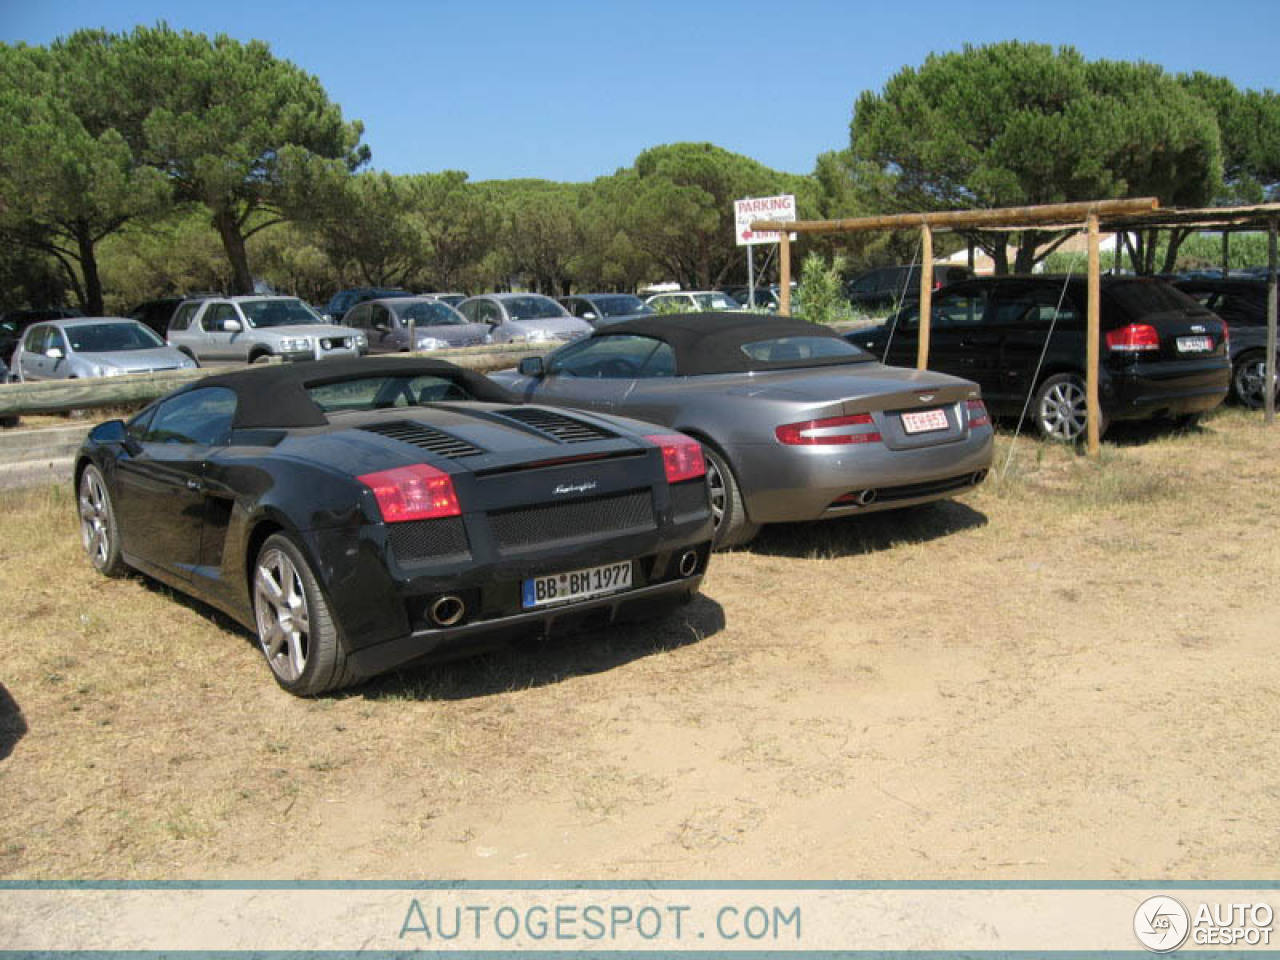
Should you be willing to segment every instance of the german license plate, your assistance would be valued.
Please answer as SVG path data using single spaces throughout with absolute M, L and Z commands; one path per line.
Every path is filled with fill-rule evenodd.
M 904 412 L 901 416 L 904 431 L 909 434 L 914 434 L 947 429 L 949 425 L 945 411 L 941 408 L 928 410 Z
M 1205 336 L 1186 336 L 1177 338 L 1177 348 L 1179 352 L 1206 352 L 1213 350 L 1213 342 L 1211 337 Z
M 523 580 L 522 586 L 522 605 L 526 609 L 561 603 L 570 602 L 629 589 L 632 583 L 633 563 L 628 561 Z

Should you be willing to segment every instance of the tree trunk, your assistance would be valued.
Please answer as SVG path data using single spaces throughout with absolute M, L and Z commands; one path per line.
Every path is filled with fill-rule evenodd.
M 245 242 L 236 216 L 230 210 L 217 210 L 214 214 L 214 224 L 218 231 L 232 270 L 232 295 L 251 295 L 253 291 L 253 279 L 248 266 Z
M 92 231 L 87 223 L 80 222 L 75 224 L 74 231 L 78 252 L 78 258 L 84 283 L 83 300 L 83 307 L 87 316 L 101 316 L 105 315 L 102 286 L 96 261 L 96 253 Z
M 1170 232 L 1169 240 L 1166 250 L 1161 272 L 1169 275 L 1175 271 L 1177 258 L 1181 245 L 1193 231 L 1186 229 L 1173 228 Z
M 1037 231 L 1028 230 L 1021 233 L 1015 260 L 1015 274 L 1030 274 L 1036 262 L 1036 254 L 1041 234 Z

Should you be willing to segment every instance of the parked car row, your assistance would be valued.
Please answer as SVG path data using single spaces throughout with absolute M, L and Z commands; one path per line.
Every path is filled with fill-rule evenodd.
M 126 422 L 114 420 L 94 428 L 76 458 L 75 479 L 82 544 L 92 565 L 106 576 L 137 569 L 221 609 L 254 631 L 275 680 L 294 694 L 315 695 L 434 655 L 481 650 L 515 636 L 651 616 L 693 599 L 715 547 L 746 542 L 764 522 L 841 516 L 955 496 L 981 482 L 992 459 L 992 430 L 976 385 L 956 377 L 886 367 L 826 327 L 741 312 L 640 317 L 602 326 L 493 380 L 436 360 L 365 357 L 264 367 L 211 376 L 162 397 Z

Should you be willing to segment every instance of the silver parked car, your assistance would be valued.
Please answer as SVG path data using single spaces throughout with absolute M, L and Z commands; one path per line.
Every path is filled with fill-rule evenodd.
M 409 326 L 413 325 L 417 352 L 480 345 L 491 341 L 488 325 L 469 322 L 463 315 L 446 303 L 431 296 L 377 299 L 358 304 L 349 310 L 343 319 L 343 325 L 356 329 L 366 336 L 370 353 L 403 352 L 409 350 Z
M 279 356 L 287 360 L 315 360 L 336 357 L 361 355 L 367 351 L 367 341 L 364 335 L 347 327 L 326 323 L 299 298 L 280 296 L 240 296 L 187 301 L 178 307 L 169 323 L 167 336 L 169 344 L 203 363 L 209 360 L 236 361 L 252 363 L 270 356 Z
M 745 309 L 741 303 L 722 291 L 685 291 L 660 293 L 650 296 L 645 302 L 652 309 L 658 311 L 737 311 Z
M 488 324 L 494 343 L 545 343 L 551 345 L 578 339 L 591 333 L 592 327 L 586 321 L 573 317 L 555 300 L 538 294 L 522 293 L 500 293 L 482 295 L 465 299 L 457 308 L 470 322 Z
M 91 378 L 196 367 L 196 362 L 165 343 L 147 327 L 134 320 L 119 318 L 77 318 L 37 323 L 28 328 L 19 342 L 13 358 L 13 376 L 22 381 Z
M 934 372 L 885 366 L 829 328 L 792 319 L 745 313 L 703 313 L 640 318 L 598 328 L 588 340 L 562 347 L 546 357 L 525 358 L 517 370 L 494 373 L 490 377 L 529 402 L 578 408 L 658 423 L 698 438 L 704 444 L 718 547 L 746 543 L 763 523 L 807 521 L 901 507 L 954 496 L 983 481 L 993 458 L 993 431 L 976 383 Z

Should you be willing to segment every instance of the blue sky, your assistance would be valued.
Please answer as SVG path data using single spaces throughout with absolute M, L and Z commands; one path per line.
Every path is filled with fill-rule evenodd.
M 1280 3 L 1275 0 L 1059 2 L 849 2 L 737 0 L 614 2 L 470 2 L 223 0 L 190 3 L 138 0 L 0 0 L 0 41 L 42 44 L 86 26 L 122 31 L 163 19 L 176 28 L 266 40 L 275 53 L 317 75 L 348 118 L 362 119 L 375 168 L 401 173 L 461 169 L 476 179 L 533 177 L 576 182 L 611 173 L 652 145 L 685 140 L 707 140 L 788 172 L 809 172 L 818 153 L 847 145 L 851 106 L 862 89 L 878 89 L 903 65 L 920 63 L 928 53 L 1006 39 L 1076 45 L 1089 58 L 1142 59 L 1178 72 L 1197 69 L 1228 76 L 1240 86 L 1276 88 Z

